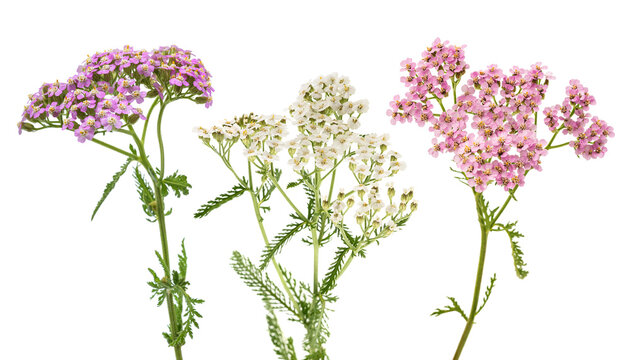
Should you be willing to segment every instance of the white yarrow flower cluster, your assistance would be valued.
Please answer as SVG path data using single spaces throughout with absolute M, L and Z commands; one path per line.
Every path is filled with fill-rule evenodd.
M 347 160 L 349 169 L 359 184 L 351 196 L 347 196 L 341 189 L 336 199 L 328 205 L 331 211 L 331 221 L 338 225 L 342 223 L 347 212 L 356 204 L 354 215 L 365 236 L 385 230 L 390 233 L 397 229 L 396 221 L 417 208 L 417 204 L 411 201 L 414 193 L 410 190 L 403 192 L 399 203 L 394 202 L 393 193 L 385 201 L 379 194 L 380 182 L 402 170 L 404 166 L 397 152 L 389 150 L 389 135 L 361 134 L 354 132 L 360 125 L 359 119 L 368 109 L 367 100 L 353 101 L 349 98 L 356 91 L 350 84 L 348 78 L 334 74 L 320 77 L 302 86 L 297 100 L 289 109 L 299 132 L 296 137 L 285 143 L 291 157 L 289 163 L 295 171 L 305 170 L 312 160 L 315 167 L 306 171 L 317 170 L 328 171 L 342 161 Z
M 344 218 L 351 209 L 365 239 L 380 239 L 396 231 L 399 224 L 404 222 L 417 207 L 411 190 L 405 190 L 399 199 L 394 199 L 395 190 L 389 185 L 385 189 L 386 196 L 382 196 L 381 182 L 404 169 L 400 154 L 389 149 L 389 135 L 361 134 L 355 131 L 360 125 L 359 119 L 369 108 L 366 100 L 352 101 L 351 97 L 355 91 L 347 77 L 332 75 L 322 76 L 302 86 L 297 99 L 288 109 L 297 132 L 295 136 L 287 140 L 287 118 L 275 115 L 263 117 L 252 114 L 231 120 L 209 129 L 197 128 L 198 135 L 208 145 L 213 138 L 219 143 L 222 155 L 227 159 L 232 145 L 239 140 L 244 145 L 243 154 L 263 172 L 269 163 L 279 170 L 278 158 L 279 150 L 285 148 L 289 156 L 288 165 L 306 182 L 319 188 L 323 179 L 332 182 L 329 195 L 338 194 L 333 200 L 320 194 L 321 205 L 329 215 L 332 223 L 338 226 L 345 224 Z M 328 175 L 339 173 L 343 169 L 349 169 L 357 186 L 349 193 L 334 189 L 332 185 L 338 186 L 339 179 L 335 184 Z
M 228 141 L 233 142 L 240 140 L 244 146 L 243 154 L 251 160 L 257 158 L 266 163 L 271 163 L 278 160 L 278 152 L 283 146 L 283 137 L 287 135 L 286 117 L 276 115 L 264 116 L 250 114 L 231 120 L 227 120 L 220 126 L 212 126 L 209 130 L 202 127 L 196 129 L 199 137 L 207 141 L 213 138 L 218 142 Z

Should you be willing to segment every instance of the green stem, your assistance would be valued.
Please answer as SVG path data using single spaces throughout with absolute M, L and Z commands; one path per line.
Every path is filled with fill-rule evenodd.
M 251 169 L 251 162 L 248 162 L 249 179 L 250 189 L 247 190 L 250 194 L 252 201 L 257 221 L 262 236 L 266 246 L 268 247 L 270 245 L 266 231 L 260 211 L 260 206 L 256 197 L 253 190 L 253 181 Z M 273 265 L 284 289 L 295 308 L 297 312 L 299 319 L 303 321 L 303 316 L 300 305 L 295 298 L 290 290 L 285 278 L 274 256 L 272 256 L 271 259 Z
M 333 189 L 335 181 L 336 173 L 336 169 L 335 169 L 332 174 L 329 191 L 327 200 L 329 204 L 330 204 L 332 197 Z
M 143 143 L 138 137 L 132 125 L 130 123 L 129 130 L 137 145 L 140 155 L 140 160 L 139 160 L 149 175 L 153 183 L 156 200 L 156 215 L 158 222 L 160 234 L 161 247 L 162 251 L 161 255 L 166 266 L 165 277 L 170 284 L 170 259 L 165 220 L 164 201 L 161 188 L 163 185 L 160 178 L 158 179 L 153 168 L 148 160 Z M 166 297 L 166 301 L 169 318 L 171 337 L 175 339 L 178 329 L 174 302 L 172 293 L 168 291 Z M 175 345 L 174 349 L 176 360 L 183 360 L 181 345 Z M 162 157 L 164 149 L 160 149 Z M 161 169 L 163 174 L 164 169 Z
M 350 256 L 339 273 L 336 277 L 334 282 L 335 284 L 338 280 L 343 274 L 352 262 L 355 256 L 354 252 L 351 252 Z
M 453 360 L 459 359 L 473 325 L 477 312 L 483 274 L 489 229 L 485 226 L 481 220 L 484 215 L 480 213 L 480 210 L 478 206 L 478 215 L 480 219 L 481 237 L 481 243 L 480 252 L 475 285 L 472 304 L 468 319 L 454 356 Z
M 147 115 L 143 129 L 142 136 L 141 140 L 143 144 L 145 142 L 146 134 L 150 117 L 154 108 L 157 104 L 160 99 L 159 97 L 156 97 L 149 110 Z
M 160 103 L 160 110 L 158 114 L 157 127 L 157 136 L 160 152 L 160 182 L 164 178 L 165 170 L 165 163 L 164 148 L 162 136 L 161 131 L 161 125 L 163 114 L 165 108 L 168 103 L 168 97 L 165 101 Z
M 159 225 L 162 254 L 168 272 L 166 272 L 165 277 L 170 280 L 170 266 L 169 251 L 166 231 L 164 205 L 161 189 L 162 184 L 158 181 L 153 181 L 156 198 L 156 213 Z M 167 294 L 166 299 L 169 317 L 171 336 L 174 338 L 179 330 L 177 326 L 177 322 L 172 292 L 168 291 Z M 181 345 L 175 345 L 174 348 L 176 360 L 182 360 L 183 358 L 181 349 Z
M 557 136 L 560 132 L 561 130 L 565 128 L 564 125 L 562 125 L 555 131 L 553 135 L 545 149 L 551 149 L 552 144 Z
M 289 205 L 293 208 L 296 213 L 302 220 L 307 221 L 309 220 L 303 214 L 295 205 L 288 196 L 282 187 L 277 181 L 277 180 L 274 175 L 274 170 L 272 165 L 271 169 L 271 173 L 270 178 L 273 183 L 285 199 Z
M 451 78 L 452 87 L 453 91 L 453 96 L 454 104 L 457 104 L 457 95 L 456 91 L 457 85 L 454 80 L 455 79 Z
M 315 215 L 315 218 L 311 227 L 311 232 L 314 250 L 313 259 L 313 304 L 315 304 L 315 296 L 318 295 L 319 285 L 318 267 L 319 263 L 319 240 L 317 232 L 318 215 Z M 320 172 L 316 170 L 315 187 L 315 207 L 321 211 L 325 211 L 321 208 L 319 191 L 320 183 Z
M 100 145 L 117 152 L 135 160 L 139 160 L 137 156 L 132 154 L 117 147 L 109 144 L 100 140 L 93 138 L 91 141 L 95 143 Z
M 559 148 L 564 146 L 569 145 L 569 142 L 567 142 L 557 145 L 551 146 L 547 146 L 546 149 L 552 149 Z

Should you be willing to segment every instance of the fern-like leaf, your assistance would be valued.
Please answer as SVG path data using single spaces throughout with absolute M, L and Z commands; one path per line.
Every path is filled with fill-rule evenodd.
M 181 175 L 176 171 L 175 173 L 163 179 L 164 189 L 170 188 L 175 192 L 175 196 L 179 198 L 182 194 L 187 195 L 189 194 L 189 190 L 192 186 L 188 183 L 186 175 Z
M 214 199 L 209 201 L 205 204 L 200 207 L 194 215 L 194 218 L 201 218 L 207 216 L 209 213 L 230 201 L 242 195 L 247 189 L 240 184 L 236 184 L 233 188 Z
M 508 236 L 510 241 L 511 247 L 515 270 L 516 274 L 518 278 L 523 279 L 528 275 L 529 271 L 525 270 L 525 266 L 527 265 L 524 261 L 523 256 L 524 254 L 520 247 L 518 243 L 515 239 L 524 237 L 524 235 L 515 229 L 517 222 L 512 222 L 505 225 L 497 224 L 499 230 L 505 231 Z
M 292 237 L 298 233 L 305 227 L 306 223 L 303 220 L 298 222 L 291 223 L 272 239 L 268 246 L 265 247 L 261 256 L 261 260 L 260 269 L 263 270 L 266 268 L 271 261 L 273 257 L 280 253 L 280 252 L 284 246 Z M 294 215 L 293 218 L 294 218 L 298 215 Z
M 297 360 L 292 338 L 285 339 L 272 306 L 268 301 L 265 301 L 265 307 L 269 313 L 266 316 L 268 329 L 272 344 L 274 345 L 274 351 L 280 360 Z
M 243 281 L 249 287 L 265 301 L 269 302 L 274 309 L 280 309 L 297 318 L 299 318 L 297 311 L 293 307 L 286 299 L 283 292 L 273 283 L 267 274 L 263 274 L 249 259 L 243 256 L 238 252 L 234 250 L 232 257 L 232 267 Z
M 346 257 L 350 250 L 348 247 L 339 247 L 335 253 L 335 257 L 328 270 L 324 278 L 320 291 L 325 294 L 331 291 L 336 285 L 336 281 L 341 272 L 342 269 L 346 262 Z
M 491 277 L 489 286 L 486 289 L 482 304 L 478 309 L 475 314 L 476 315 L 480 313 L 481 311 L 485 306 L 488 300 L 492 290 L 494 287 L 496 280 L 496 273 Z
M 138 166 L 135 166 L 133 175 L 136 182 L 137 191 L 141 201 L 143 209 L 146 215 L 151 218 L 146 219 L 151 222 L 155 222 L 156 201 L 154 193 L 151 187 L 147 181 L 141 173 Z
M 118 172 L 114 174 L 112 179 L 106 186 L 104 190 L 103 194 L 101 198 L 98 202 L 95 208 L 91 217 L 91 221 L 93 220 L 97 212 L 107 197 L 111 192 L 114 188 L 118 181 L 121 177 L 126 171 L 129 165 L 133 160 L 132 158 L 127 158 L 127 159 Z
M 436 317 L 446 313 L 452 312 L 456 312 L 460 314 L 464 319 L 466 321 L 468 321 L 468 317 L 457 302 L 454 297 L 447 297 L 451 302 L 452 305 L 448 305 L 443 308 L 438 308 L 430 315 L 432 316 L 436 316 Z

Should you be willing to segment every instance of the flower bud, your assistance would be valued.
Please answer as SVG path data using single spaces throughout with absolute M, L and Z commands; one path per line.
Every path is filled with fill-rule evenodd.
M 208 102 L 208 98 L 204 96 L 199 96 L 194 99 L 195 103 L 200 104 L 206 104 L 204 103 Z
M 417 210 L 418 206 L 418 202 L 415 200 L 413 200 L 410 204 L 410 208 L 411 212 L 413 212 Z
M 289 154 L 292 159 L 295 154 L 296 152 L 296 149 L 294 148 L 289 148 L 288 151 Z
M 387 145 L 383 144 L 380 146 L 381 153 L 385 152 L 387 149 Z
M 350 197 L 346 202 L 347 205 L 349 209 L 351 207 L 354 205 L 355 201 L 353 197 Z
M 23 122 L 22 124 L 21 122 L 21 128 L 22 130 L 27 132 L 31 132 L 35 131 L 35 128 L 33 124 L 27 122 Z M 20 127 L 20 123 L 18 123 L 18 127 Z
M 344 190 L 340 190 L 337 197 L 338 200 L 341 201 L 345 198 L 345 194 Z
M 158 91 L 155 89 L 151 89 L 153 90 L 148 91 L 146 95 L 147 98 L 153 98 L 158 96 Z
M 218 142 L 222 142 L 225 137 L 221 132 L 220 132 L 217 131 L 212 133 L 212 137 Z
M 351 161 L 349 164 L 349 169 L 353 172 L 355 171 L 356 167 L 356 163 L 355 163 Z
M 387 193 L 390 200 L 395 196 L 395 190 L 393 186 L 390 186 L 389 188 L 388 186 Z
M 390 227 L 386 227 L 381 233 L 382 238 L 383 237 L 387 237 L 391 235 L 393 231 L 392 230 Z
M 139 117 L 139 114 L 131 114 L 133 115 L 129 116 L 128 121 L 129 124 L 134 124 L 138 121 Z
M 323 199 L 321 203 L 322 203 L 321 205 L 324 210 L 328 210 L 330 206 L 330 203 L 325 199 Z
M 362 225 L 364 221 L 364 216 L 362 215 L 358 215 L 360 216 L 356 216 L 356 221 L 358 225 Z

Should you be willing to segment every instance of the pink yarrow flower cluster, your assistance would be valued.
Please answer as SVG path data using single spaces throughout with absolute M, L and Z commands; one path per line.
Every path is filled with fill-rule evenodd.
M 563 134 L 575 137 L 575 140 L 570 141 L 569 145 L 574 148 L 577 155 L 582 156 L 586 159 L 599 158 L 603 157 L 607 150 L 605 146 L 608 137 L 614 137 L 614 129 L 601 119 L 586 112 L 590 106 L 596 104 L 595 98 L 589 94 L 588 89 L 581 84 L 579 80 L 574 79 L 570 81 L 569 85 L 566 89 L 566 97 L 561 105 L 556 105 L 552 107 L 548 107 L 542 112 L 545 116 L 544 122 L 553 133 L 561 129 Z
M 526 173 L 532 169 L 541 170 L 541 159 L 550 147 L 545 140 L 539 138 L 537 132 L 538 112 L 552 75 L 538 62 L 528 69 L 513 67 L 506 73 L 495 65 L 490 65 L 487 69 L 471 73 L 470 78 L 461 88 L 461 93 L 457 94 L 457 87 L 469 66 L 465 63 L 464 48 L 443 43 L 438 38 L 422 55 L 422 59 L 416 64 L 411 59 L 403 60 L 401 70 L 408 74 L 400 79 L 409 88 L 404 97 L 395 96 L 387 113 L 391 118 L 392 124 L 415 121 L 420 127 L 429 124 L 429 130 L 434 133 L 433 145 L 429 152 L 434 156 L 446 152 L 453 153 L 454 161 L 470 185 L 478 192 L 483 192 L 491 183 L 501 186 L 507 191 L 523 185 Z M 544 110 L 545 122 L 553 132 L 563 130 L 564 134 L 570 133 L 578 139 L 569 143 L 576 149 L 576 153 L 588 159 L 603 156 L 607 137 L 614 135 L 612 128 L 603 121 L 586 113 L 590 104 L 594 104 L 595 100 L 577 80 L 573 80 L 567 90 L 568 97 L 563 104 Z M 454 100 L 449 108 L 444 102 L 452 90 Z
M 164 100 L 165 93 L 173 94 L 178 98 L 186 98 L 209 107 L 212 103 L 211 76 L 199 59 L 193 57 L 191 52 L 174 46 L 162 47 L 152 51 L 136 50 L 126 45 L 122 50 L 118 49 L 96 53 L 88 57 L 78 68 L 76 74 L 64 82 L 44 83 L 35 94 L 30 95 L 21 120 L 18 124 L 19 131 L 33 131 L 49 128 L 60 128 L 64 130 L 72 130 L 80 143 L 91 139 L 98 133 L 110 132 L 128 123 L 133 123 L 139 119 L 146 119 L 140 107 L 146 97 L 159 97 Z

